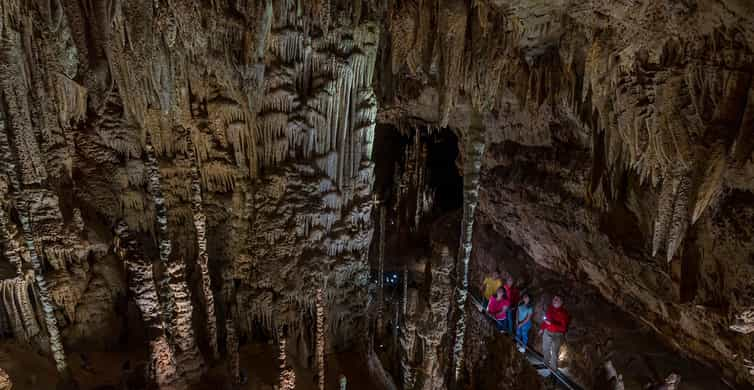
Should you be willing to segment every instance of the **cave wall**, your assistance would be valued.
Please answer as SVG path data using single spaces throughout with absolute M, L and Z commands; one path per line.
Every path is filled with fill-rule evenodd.
M 721 369 L 724 376 L 738 383 L 752 384 L 751 287 L 752 232 L 748 227 L 752 189 L 752 78 L 753 8 L 745 1 L 613 2 L 455 1 L 402 3 L 390 21 L 379 64 L 392 72 L 379 74 L 381 103 L 378 121 L 393 123 L 415 123 L 456 129 L 463 144 L 476 112 L 483 116 L 487 149 L 482 170 L 480 217 L 526 252 L 531 260 L 568 278 L 594 284 L 606 298 L 651 327 L 681 353 Z
M 144 322 L 159 386 L 176 381 L 173 364 L 193 381 L 202 372 L 202 361 L 217 358 L 219 337 L 231 343 L 218 348 L 232 353 L 238 335 L 261 327 L 276 337 L 297 333 L 299 328 L 311 326 L 317 290 L 323 290 L 329 345 L 346 345 L 360 333 L 368 272 L 366 257 L 372 234 L 372 146 L 377 105 L 372 86 L 380 30 L 372 4 L 359 2 L 233 1 L 128 1 L 84 2 L 4 1 L 0 6 L 2 97 L 0 101 L 0 176 L 2 249 L 15 268 L 2 276 L 11 280 L 32 273 L 46 279 L 54 313 L 68 347 L 85 344 L 89 339 L 112 344 L 119 337 L 107 322 L 123 322 L 121 301 L 126 295 L 135 301 Z M 43 267 L 33 270 L 19 222 L 26 216 Z M 34 336 L 4 327 L 2 333 L 19 339 Z M 3 311 L 13 313 L 15 307 L 6 300 Z

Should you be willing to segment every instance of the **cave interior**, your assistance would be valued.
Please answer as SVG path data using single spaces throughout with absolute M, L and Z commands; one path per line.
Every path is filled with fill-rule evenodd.
M 74 389 L 371 390 L 552 389 L 731 390 L 754 389 L 754 4 L 749 0 L 113 0 L 0 0 L 0 390 Z M 529 352 L 519 353 L 515 341 L 500 332 L 481 306 L 484 279 L 499 271 L 532 299 Z M 557 376 L 536 363 L 552 333 L 539 333 L 557 295 L 571 318 L 556 356 Z

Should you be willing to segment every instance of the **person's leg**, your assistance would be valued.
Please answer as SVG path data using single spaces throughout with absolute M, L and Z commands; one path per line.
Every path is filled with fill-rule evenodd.
M 559 354 L 561 346 L 563 342 L 564 335 L 559 333 L 552 336 L 552 353 L 551 358 L 552 360 L 550 364 L 553 369 L 556 369 L 559 358 Z
M 514 307 L 509 307 L 507 310 L 508 326 L 509 334 L 514 335 L 516 334 L 516 320 L 515 314 L 516 316 L 516 311 Z
M 527 322 L 520 328 L 519 329 L 520 334 L 519 338 L 522 344 L 525 348 L 528 344 L 528 337 L 531 326 L 531 322 Z
M 496 320 L 496 327 L 498 331 L 500 331 L 504 330 L 505 327 L 504 322 L 503 320 Z
M 551 335 L 548 331 L 544 331 L 542 339 L 542 349 L 543 359 L 545 363 L 549 365 L 551 361 L 552 342 Z
M 525 350 L 525 345 L 523 341 L 524 334 L 523 333 L 524 327 L 520 327 L 516 326 L 516 332 L 515 337 L 517 345 L 519 352 L 524 352 Z

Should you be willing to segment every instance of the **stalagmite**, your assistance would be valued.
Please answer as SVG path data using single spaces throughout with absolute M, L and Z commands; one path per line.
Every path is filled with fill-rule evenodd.
M 235 303 L 236 296 L 234 288 L 234 282 L 232 276 L 232 270 L 226 268 L 223 273 L 222 293 L 223 301 L 225 304 L 225 326 L 226 336 L 225 341 L 229 375 L 232 384 L 238 385 L 241 383 L 240 368 L 239 343 L 235 319 L 236 308 Z
M 161 188 L 161 178 L 158 162 L 148 134 L 145 151 L 146 153 L 146 167 L 148 179 L 148 191 L 154 201 L 158 235 L 160 262 L 165 266 L 165 274 L 161 284 L 161 289 L 165 294 L 163 309 L 164 314 L 167 318 L 169 339 L 173 340 L 177 364 L 183 374 L 189 382 L 198 380 L 201 373 L 202 360 L 195 339 L 192 324 L 192 312 L 191 295 L 186 282 L 185 267 L 183 259 L 171 259 L 171 244 L 169 235 L 167 210 Z
M 452 307 L 451 296 L 453 282 L 451 276 L 454 261 L 447 246 L 433 249 L 432 263 L 428 263 L 428 277 L 431 281 L 428 306 L 430 310 L 428 323 L 434 325 L 429 327 L 423 327 L 419 329 L 420 333 L 418 337 L 423 341 L 424 362 L 422 369 L 428 379 L 423 382 L 422 390 L 432 390 L 445 387 L 445 377 L 442 373 L 441 363 L 439 357 L 442 356 L 439 350 L 443 339 L 448 331 L 449 325 L 448 313 Z
M 203 211 L 202 198 L 202 193 L 198 163 L 191 136 L 186 136 L 187 144 L 187 152 L 191 167 L 191 180 L 193 221 L 196 232 L 196 240 L 198 249 L 197 260 L 201 274 L 201 279 L 204 302 L 206 309 L 206 324 L 208 341 L 213 354 L 213 358 L 217 359 L 219 355 L 214 299 L 208 265 L 207 241 L 206 236 L 206 217 Z
M 13 384 L 9 376 L 6 371 L 1 368 L 0 369 L 0 390 L 12 390 L 13 386 Z
M 238 338 L 236 335 L 235 324 L 230 314 L 228 314 L 226 320 L 226 350 L 229 356 L 229 370 L 232 383 L 236 384 L 240 384 L 240 360 L 238 348 Z
M 455 365 L 454 377 L 457 382 L 460 378 L 464 359 L 464 340 L 466 325 L 466 305 L 468 289 L 469 262 L 472 249 L 472 239 L 474 216 L 479 197 L 479 182 L 482 160 L 485 148 L 484 137 L 484 130 L 479 114 L 473 111 L 470 127 L 463 142 L 464 146 L 463 163 L 463 212 L 456 274 L 458 278 L 458 283 L 456 299 L 457 309 L 457 318 L 453 361 Z
M 287 364 L 286 338 L 285 329 L 279 329 L 277 333 L 279 353 L 279 365 L 280 369 L 279 386 L 279 390 L 291 390 L 295 389 L 295 374 L 292 368 Z
M 416 368 L 415 368 L 417 328 L 417 312 L 418 290 L 412 289 L 409 297 L 409 293 L 406 289 L 406 283 L 404 282 L 403 314 L 402 315 L 403 319 L 400 326 L 400 339 L 399 343 L 400 349 L 400 363 L 402 374 L 403 389 L 409 390 L 414 388 L 416 381 Z M 404 274 L 404 281 L 407 276 L 407 271 Z
M 318 385 L 319 390 L 325 390 L 325 315 L 323 293 L 321 288 L 317 289 L 316 296 L 316 357 L 318 373 Z
M 409 273 L 407 264 L 404 268 L 402 284 L 402 315 L 404 319 L 407 314 L 408 300 L 408 279 Z
M 384 307 L 384 262 L 385 240 L 386 208 L 384 205 L 379 207 L 379 226 L 380 232 L 378 246 L 378 282 L 377 323 L 380 327 L 383 316 Z
M 116 225 L 115 232 L 116 240 L 115 244 L 116 252 L 122 259 L 128 272 L 128 279 L 127 284 L 145 325 L 150 351 L 150 375 L 160 389 L 168 389 L 185 386 L 177 371 L 178 367 L 175 358 L 173 348 L 168 342 L 163 314 L 161 310 L 156 283 L 153 271 L 153 264 L 145 259 L 142 254 L 142 249 L 138 242 L 129 230 L 125 222 L 121 221 Z
M 49 335 L 50 346 L 56 366 L 57 370 L 63 381 L 68 381 L 72 380 L 67 362 L 66 357 L 54 312 L 54 308 L 43 272 L 42 262 L 38 256 L 34 239 L 32 233 L 32 226 L 28 215 L 21 213 L 20 218 L 22 226 L 24 241 L 25 241 L 34 273 L 38 293 L 44 313 L 46 329 Z

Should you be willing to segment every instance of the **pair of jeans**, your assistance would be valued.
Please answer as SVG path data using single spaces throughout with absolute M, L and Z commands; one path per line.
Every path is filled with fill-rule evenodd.
M 516 332 L 516 339 L 521 346 L 527 346 L 528 342 L 528 337 L 530 329 L 532 325 L 531 320 L 529 320 L 520 327 L 517 327 Z
M 496 327 L 498 331 L 503 331 L 507 330 L 507 319 L 499 319 L 501 320 L 496 319 Z
M 564 340 L 564 333 L 556 333 L 548 331 L 545 331 L 543 335 L 543 345 L 542 350 L 545 363 L 549 365 L 552 370 L 556 370 L 561 346 Z
M 515 307 L 511 305 L 506 311 L 506 317 L 508 320 L 508 328 L 505 330 L 511 335 L 515 335 L 516 333 L 517 321 L 513 320 L 513 319 L 517 318 L 516 315 L 516 307 Z

